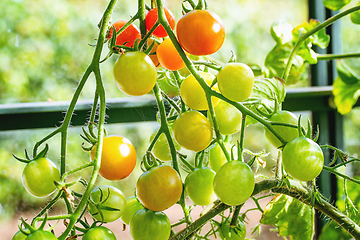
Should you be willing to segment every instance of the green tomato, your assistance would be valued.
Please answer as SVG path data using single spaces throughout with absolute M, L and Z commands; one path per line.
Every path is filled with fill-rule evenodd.
M 58 182 L 60 179 L 60 175 L 59 171 L 54 163 L 50 160 L 46 158 L 42 157 L 34 160 L 28 163 L 25 167 L 22 174 L 22 181 L 25 188 L 28 192 L 34 196 L 39 197 L 43 197 L 48 196 L 56 190 L 56 186 L 54 182 Z
M 129 225 L 132 218 L 137 211 L 144 208 L 141 203 L 137 200 L 135 196 L 131 196 L 131 197 L 126 198 L 126 207 L 124 212 L 122 216 L 121 215 L 121 219 L 125 224 Z
M 224 165 L 227 161 L 226 157 L 219 144 L 217 143 L 216 143 L 210 148 L 209 155 L 209 160 L 210 168 L 216 172 L 220 169 L 222 165 Z M 231 152 L 232 144 L 225 142 L 224 143 L 225 147 L 230 156 L 231 156 Z M 233 153 L 235 160 L 237 156 L 237 149 L 236 146 L 233 150 Z
M 244 223 L 240 221 L 238 223 L 236 227 L 230 227 L 229 224 L 231 222 L 227 221 L 223 223 L 222 224 L 220 228 L 220 233 L 221 239 L 226 240 L 244 240 L 246 236 L 246 228 Z
M 158 158 L 163 161 L 171 161 L 172 159 L 172 158 L 169 145 L 165 134 L 163 133 L 162 133 L 157 140 L 153 147 L 152 151 L 154 155 Z M 176 141 L 173 141 L 174 145 L 176 150 L 180 150 L 181 147 L 180 146 Z M 152 134 L 150 138 L 150 141 L 152 141 L 156 134 L 156 132 Z
M 26 240 L 57 240 L 56 236 L 52 233 L 48 231 L 42 230 L 36 230 L 35 232 L 31 233 L 27 236 Z
M 217 76 L 217 80 L 219 89 L 222 94 L 227 98 L 235 102 L 241 102 L 247 99 L 251 94 L 254 83 L 254 74 L 252 70 L 248 65 L 241 63 L 226 63 L 219 72 Z
M 350 18 L 353 23 L 356 24 L 360 24 L 360 10 L 356 11 L 350 14 Z M 360 5 L 360 2 L 358 2 L 357 5 Z
M 105 227 L 101 226 L 97 226 L 91 228 L 83 235 L 82 240 L 116 240 L 116 238 L 113 232 L 109 229 Z
M 126 207 L 126 199 L 123 193 L 118 189 L 112 186 L 108 185 L 105 185 L 96 187 L 92 190 L 90 198 L 95 204 L 89 202 L 88 209 L 90 213 L 96 220 L 104 222 L 112 222 L 120 218 L 124 212 Z
M 291 124 L 296 125 L 298 124 L 298 120 L 296 116 L 291 112 L 284 110 L 278 112 L 273 114 L 269 119 L 270 121 L 274 122 L 278 122 Z M 288 142 L 299 136 L 298 129 L 296 128 L 278 125 L 273 125 L 274 128 L 277 132 L 284 140 Z M 283 145 L 281 141 L 270 131 L 266 128 L 265 129 L 265 135 L 268 140 L 271 144 L 277 148 L 278 148 Z
M 204 206 L 214 202 L 217 198 L 213 188 L 213 180 L 216 173 L 208 167 L 201 168 L 196 168 L 193 172 L 189 173 L 185 180 L 185 190 L 187 194 L 193 202 L 194 204 Z
M 220 100 L 220 102 L 214 107 L 215 115 L 220 133 L 224 135 L 230 135 L 240 131 L 241 130 L 242 114 L 237 108 L 230 104 L 224 101 Z M 208 113 L 208 119 L 212 126 L 214 125 L 212 119 Z
M 282 159 L 284 170 L 289 174 L 296 179 L 303 181 L 310 181 L 317 177 L 321 172 L 323 168 L 324 164 L 324 158 L 322 150 L 318 144 L 312 140 L 308 138 L 304 137 L 297 137 L 291 141 L 286 144 L 282 152 Z
M 27 237 L 27 235 L 26 235 L 19 230 L 19 231 L 15 233 L 15 234 L 12 238 L 11 240 L 25 240 Z
M 163 212 L 155 212 L 150 210 L 144 209 L 140 209 L 142 210 L 137 211 L 133 217 L 130 222 L 130 234 L 133 240 L 166 240 L 170 237 L 171 227 L 169 219 Z
M 228 205 L 233 206 L 239 205 L 243 203 L 252 195 L 255 185 L 255 181 L 253 172 L 249 165 L 245 163 L 240 161 L 235 160 L 226 163 L 222 166 L 216 174 L 214 180 L 214 190 L 216 194 L 222 202 Z

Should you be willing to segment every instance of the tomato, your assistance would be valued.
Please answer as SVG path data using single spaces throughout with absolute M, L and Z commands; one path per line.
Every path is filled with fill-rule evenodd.
M 356 24 L 360 24 L 360 10 L 356 11 L 350 14 L 350 18 L 353 23 Z M 360 2 L 358 2 L 357 5 L 360 5 Z
M 214 192 L 213 187 L 213 180 L 215 175 L 214 171 L 207 167 L 197 168 L 186 177 L 184 186 L 187 194 L 193 202 L 194 204 L 204 206 L 209 204 L 215 201 L 217 197 Z
M 115 45 L 124 45 L 129 47 L 133 46 L 134 43 L 136 39 L 141 39 L 141 34 L 139 30 L 134 24 L 130 24 L 127 28 L 118 35 L 116 39 Z M 116 22 L 115 22 L 110 29 L 108 38 L 109 40 L 112 36 L 113 32 L 113 26 L 114 26 L 116 31 L 117 31 L 123 26 L 126 24 L 126 21 L 121 20 Z
M 176 31 L 179 43 L 185 50 L 191 54 L 199 56 L 202 55 L 208 55 L 214 53 L 219 50 L 223 43 L 225 38 L 225 29 L 221 19 L 216 14 L 211 11 L 207 10 L 193 10 L 186 14 L 178 21 Z
M 25 188 L 28 192 L 34 196 L 39 197 L 46 197 L 52 193 L 56 190 L 56 186 L 54 182 L 60 180 L 60 175 L 59 171 L 54 163 L 50 160 L 46 158 L 42 157 L 34 160 L 28 163 L 25 167 L 22 174 L 22 181 Z
M 191 108 L 191 109 L 200 111 L 204 110 L 208 110 L 208 103 L 206 97 L 205 92 L 199 83 L 195 78 L 193 75 L 189 75 L 189 76 L 185 78 L 181 84 L 180 89 L 180 94 L 185 104 Z M 213 74 L 205 72 L 199 72 L 200 76 L 204 79 L 207 85 L 210 86 L 215 78 Z M 217 105 L 220 99 L 216 98 L 217 97 L 212 97 L 212 102 L 213 106 Z M 211 89 L 218 90 L 217 85 L 216 83 Z
M 19 229 L 19 231 L 15 233 L 15 234 L 12 238 L 11 240 L 25 240 L 27 237 L 27 235 L 23 234 Z
M 227 161 L 226 157 L 219 144 L 217 143 L 216 143 L 210 148 L 209 155 L 209 160 L 210 168 L 216 172 L 220 169 L 222 165 L 224 165 Z M 225 147 L 229 153 L 230 156 L 231 147 L 231 144 L 227 143 L 224 143 Z
M 170 237 L 171 227 L 169 219 L 163 212 L 155 212 L 150 210 L 144 209 L 140 209 L 142 210 L 137 211 L 131 220 L 130 225 L 130 235 L 133 240 L 150 240 L 148 239 L 157 240 L 166 240 Z
M 217 80 L 219 89 L 222 94 L 227 98 L 235 102 L 241 102 L 247 99 L 251 94 L 254 83 L 254 74 L 252 70 L 248 65 L 241 63 L 226 63 L 219 72 L 217 76 Z
M 223 223 L 220 228 L 220 233 L 221 239 L 226 240 L 244 240 L 246 236 L 246 228 L 244 223 L 240 221 L 238 223 L 236 226 L 237 227 L 229 227 L 230 221 L 227 221 Z
M 31 233 L 27 236 L 26 240 L 57 240 L 57 239 L 54 234 L 48 231 L 42 230 L 36 230 L 36 231 Z
M 324 164 L 324 158 L 322 150 L 318 144 L 312 140 L 308 138 L 304 137 L 297 137 L 286 144 L 282 152 L 282 158 L 283 166 L 286 172 L 296 179 L 303 181 L 310 181 L 317 177 L 321 172 L 323 168 Z
M 165 134 L 163 133 L 162 133 L 157 140 L 153 147 L 152 151 L 154 155 L 158 158 L 163 161 L 171 161 L 172 159 L 172 158 L 169 145 Z M 176 150 L 180 150 L 181 147 L 180 146 L 176 141 L 173 141 Z M 151 135 L 150 142 L 155 137 L 156 133 L 156 132 Z
M 239 205 L 243 203 L 252 195 L 255 185 L 255 181 L 253 172 L 251 168 L 246 163 L 239 161 L 236 160 L 225 163 L 216 174 L 214 180 L 214 190 L 217 195 L 222 202 L 228 205 L 234 206 Z
M 189 150 L 196 151 L 201 151 L 208 147 L 212 140 L 213 135 L 213 131 L 210 123 L 204 115 L 199 112 L 195 111 L 189 111 L 181 114 L 175 121 L 173 125 L 173 131 L 175 139 L 179 145 Z
M 163 67 L 169 70 L 174 71 L 178 70 L 186 66 L 180 55 L 177 51 L 174 45 L 170 39 L 171 38 L 166 38 L 158 47 L 156 51 L 157 56 L 160 63 Z
M 161 165 L 152 168 L 148 171 L 145 172 L 138 178 L 136 186 L 136 194 L 140 202 L 147 208 L 153 211 L 162 211 L 170 207 L 176 203 L 180 199 L 182 192 L 183 188 L 181 179 L 177 171 L 171 167 L 167 165 Z
M 111 180 L 120 180 L 125 178 L 130 175 L 135 167 L 137 157 L 135 149 L 131 142 L 125 137 L 116 135 L 112 135 L 104 138 L 103 141 L 103 146 L 101 158 L 101 163 L 100 167 L 99 174 L 106 179 Z M 96 152 L 97 145 L 94 145 L 91 151 L 91 159 L 94 160 Z
M 154 44 L 151 50 L 149 55 L 148 55 L 152 61 L 154 65 L 158 68 L 162 66 L 161 65 L 158 59 L 157 54 L 156 52 L 159 44 L 155 41 L 151 39 L 148 39 L 147 43 L 149 47 L 151 46 L 154 41 Z
M 126 94 L 133 96 L 140 96 L 150 92 L 155 85 L 157 77 L 157 71 L 155 66 L 149 56 L 142 52 L 127 52 L 120 56 L 116 62 L 114 66 L 113 71 L 114 76 L 117 86 L 120 90 Z
M 92 190 L 90 198 L 95 204 L 89 202 L 88 209 L 90 213 L 96 220 L 104 222 L 112 222 L 120 218 L 124 212 L 126 207 L 126 199 L 124 195 L 120 190 L 115 187 L 108 185 L 104 185 L 96 187 Z
M 83 234 L 82 240 L 116 240 L 116 238 L 113 232 L 109 229 L 103 226 L 98 226 L 90 228 L 84 235 Z
M 284 110 L 278 112 L 273 114 L 269 119 L 270 121 L 275 122 L 279 122 L 297 125 L 298 124 L 298 120 L 296 116 L 291 112 Z M 299 136 L 298 129 L 296 128 L 289 127 L 277 125 L 273 125 L 274 128 L 281 137 L 288 142 L 295 138 Z M 266 137 L 271 144 L 278 148 L 284 144 L 271 132 L 266 128 L 265 129 L 265 133 Z
M 127 198 L 126 199 L 126 207 L 124 212 L 122 216 L 121 217 L 122 222 L 128 225 L 129 225 L 132 218 L 137 211 L 144 208 L 140 202 L 134 197 L 136 196 L 132 196 Z
M 215 115 L 217 121 L 219 132 L 224 135 L 230 135 L 240 131 L 241 129 L 242 117 L 242 113 L 235 107 L 229 103 L 228 103 L 224 101 L 220 100 L 218 104 L 214 107 Z M 212 126 L 213 126 L 213 122 L 209 112 L 208 114 L 208 118 Z
M 151 31 L 150 30 L 158 20 L 158 12 L 157 8 L 153 8 L 146 14 L 146 18 L 145 20 L 147 31 Z M 167 20 L 172 30 L 175 28 L 175 19 L 174 15 L 170 10 L 165 7 L 163 8 Z M 160 38 L 162 38 L 168 36 L 163 26 L 161 25 L 159 25 L 153 32 L 152 34 L 157 37 Z
M 171 98 L 179 95 L 180 93 L 178 86 L 175 80 L 167 76 L 163 76 L 165 75 L 158 77 L 157 82 L 159 87 L 165 94 Z

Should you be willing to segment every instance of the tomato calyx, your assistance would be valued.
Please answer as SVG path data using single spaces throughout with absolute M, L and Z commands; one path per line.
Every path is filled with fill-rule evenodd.
M 22 158 L 18 157 L 14 154 L 12 154 L 15 159 L 21 162 L 26 163 L 30 163 L 30 162 L 40 158 L 45 158 L 49 149 L 49 148 L 48 144 L 45 144 L 45 146 L 43 150 L 42 151 L 31 158 L 30 157 L 26 149 L 25 150 L 25 158 Z
M 146 151 L 145 155 L 143 157 L 143 161 L 141 163 L 141 168 L 143 172 L 149 171 L 149 170 L 162 164 L 162 161 L 154 156 L 154 154 L 150 151 Z
M 21 222 L 21 223 L 18 227 L 20 231 L 21 232 L 25 235 L 27 236 L 35 232 L 40 231 L 45 231 L 54 233 L 53 230 L 56 226 L 56 225 L 49 227 L 51 228 L 45 229 L 45 227 L 47 222 L 48 214 L 49 213 L 45 212 L 44 218 L 39 228 L 35 228 L 36 218 L 34 219 L 33 220 L 31 224 L 27 223 L 25 219 L 22 217 L 20 218 Z M 24 228 L 22 227 L 23 225 L 24 227 Z

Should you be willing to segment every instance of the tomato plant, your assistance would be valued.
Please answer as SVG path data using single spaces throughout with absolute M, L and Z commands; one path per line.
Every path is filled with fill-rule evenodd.
M 22 181 L 25 188 L 29 193 L 37 197 L 44 197 L 49 195 L 56 190 L 56 186 L 54 182 L 59 182 L 60 178 L 60 174 L 55 164 L 50 160 L 44 157 L 41 157 L 30 162 L 26 165 L 23 171 L 22 176 Z
M 202 55 L 209 55 L 214 53 L 219 50 L 223 43 L 225 38 L 225 29 L 221 19 L 214 12 L 207 10 L 193 10 L 186 14 L 178 21 L 176 31 L 179 43 L 188 53 L 199 56 Z
M 95 187 L 91 193 L 89 205 L 88 204 L 90 214 L 97 220 L 103 222 L 112 222 L 120 218 L 124 212 L 126 208 L 126 199 L 124 195 L 120 190 L 115 187 L 108 185 L 102 185 L 102 186 Z
M 26 240 L 57 240 L 57 239 L 54 234 L 48 231 L 42 230 L 38 230 L 36 231 L 31 233 L 27 236 Z
M 296 116 L 292 113 L 288 111 L 284 110 L 278 112 L 273 114 L 269 119 L 270 121 L 275 122 L 290 124 L 297 126 L 298 120 Z M 276 131 L 284 140 L 288 142 L 295 138 L 299 136 L 299 133 L 297 128 L 290 127 L 288 126 L 275 125 L 273 126 Z M 278 148 L 283 145 L 281 141 L 271 132 L 266 128 L 265 129 L 265 135 L 268 141 L 273 145 Z
M 153 147 L 152 151 L 154 155 L 158 158 L 163 161 L 171 161 L 172 159 L 172 158 L 169 145 L 165 134 L 163 133 L 162 133 L 157 140 Z M 173 141 L 175 146 L 176 150 L 180 150 L 181 147 L 180 146 L 176 141 Z M 151 135 L 150 141 L 152 141 L 156 134 L 156 132 Z
M 152 9 L 147 12 L 145 21 L 147 30 L 150 31 L 151 29 L 155 24 L 158 20 L 158 11 L 157 7 Z M 172 30 L 175 28 L 175 17 L 174 15 L 168 8 L 164 7 L 164 12 L 167 20 Z M 168 36 L 163 26 L 159 25 L 153 32 L 152 34 L 156 37 L 161 38 Z
M 185 180 L 184 186 L 187 194 L 194 203 L 194 204 L 203 206 L 207 205 L 211 203 L 217 199 L 213 189 L 213 181 L 215 174 L 215 172 L 209 168 L 205 167 L 201 168 L 196 168 L 193 172 L 189 173 Z
M 303 181 L 310 181 L 317 177 L 321 172 L 323 168 L 324 164 L 324 158 L 322 150 L 318 144 L 312 140 L 308 138 L 304 137 L 297 137 L 286 144 L 282 152 L 282 159 L 284 168 L 286 172 L 296 179 Z
M 119 89 L 126 94 L 133 96 L 140 96 L 145 94 L 151 91 L 154 86 L 156 82 L 157 77 L 157 73 L 156 68 L 149 56 L 142 52 L 127 52 L 120 56 L 114 65 L 113 72 L 116 84 Z
M 193 75 L 189 75 L 189 76 L 185 78 L 181 84 L 180 89 L 180 94 L 182 99 L 185 103 L 188 106 L 192 109 L 202 111 L 200 110 L 205 110 L 209 109 L 205 93 L 203 89 Z M 207 72 L 199 72 L 200 75 L 205 81 L 208 86 L 211 86 L 213 81 L 216 77 L 212 74 Z M 212 100 L 213 106 L 217 105 L 219 101 L 219 99 L 215 97 L 212 97 Z M 214 90 L 218 90 L 217 85 L 215 85 L 212 87 Z
M 118 35 L 117 34 L 115 45 L 123 45 L 131 47 L 134 43 L 136 39 L 140 40 L 141 39 L 141 35 L 139 30 L 134 24 L 130 24 L 127 28 Z M 113 27 L 115 27 L 115 30 L 118 31 L 126 24 L 126 21 L 121 20 L 116 22 L 110 27 L 109 34 L 108 38 L 110 39 L 112 37 L 113 33 Z
M 113 232 L 109 229 L 103 226 L 96 226 L 87 230 L 87 232 L 83 235 L 82 240 L 116 240 L 116 238 Z
M 213 134 L 211 125 L 208 120 L 204 115 L 199 112 L 195 111 L 189 111 L 181 114 L 176 120 L 173 125 L 173 130 L 175 139 L 179 145 L 189 150 L 196 151 L 201 151 L 208 147 L 211 142 Z
M 122 216 L 121 217 L 122 222 L 128 225 L 129 225 L 132 218 L 137 211 L 144 208 L 141 203 L 137 200 L 135 196 L 131 196 L 131 197 L 126 198 L 126 207 L 124 212 Z
M 214 107 L 215 115 L 218 126 L 219 132 L 224 135 L 230 135 L 240 131 L 241 130 L 242 114 L 237 108 L 230 104 L 224 101 L 220 100 L 218 104 Z M 209 121 L 213 127 L 213 121 L 211 117 L 208 117 Z
M 221 93 L 226 97 L 231 100 L 235 102 L 240 102 L 246 100 L 250 95 L 252 91 L 254 83 L 254 74 L 252 70 L 248 65 L 241 63 L 226 63 L 219 72 L 217 76 L 218 86 Z
M 101 176 L 109 180 L 120 180 L 125 178 L 129 176 L 135 167 L 137 158 L 136 151 L 134 147 L 130 141 L 126 137 L 116 135 L 112 135 L 104 138 L 103 142 L 103 146 L 101 158 L 101 163 L 99 173 Z M 91 159 L 94 161 L 97 147 L 95 144 L 91 151 Z
M 214 178 L 214 190 L 216 194 L 223 203 L 233 206 L 239 205 L 245 202 L 252 194 L 254 189 L 255 183 L 254 175 L 252 169 L 246 163 L 239 161 L 235 160 L 226 163 L 219 169 Z
M 177 51 L 174 45 L 170 39 L 166 37 L 163 41 L 158 47 L 156 51 L 157 56 L 160 64 L 165 68 L 172 71 L 180 70 L 181 68 L 185 67 L 185 64 L 180 55 Z
M 130 225 L 130 234 L 133 240 L 147 240 L 151 239 L 156 240 L 165 240 L 169 238 L 171 229 L 169 218 L 162 212 L 155 212 L 150 210 L 144 209 L 140 209 L 142 210 L 137 211 L 131 220 Z

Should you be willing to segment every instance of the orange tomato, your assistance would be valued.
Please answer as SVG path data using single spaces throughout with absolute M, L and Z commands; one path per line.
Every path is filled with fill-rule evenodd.
M 156 51 L 158 59 L 161 65 L 165 68 L 172 71 L 176 71 L 186 66 L 184 62 L 180 56 L 172 42 L 169 38 L 166 38 L 158 47 Z

